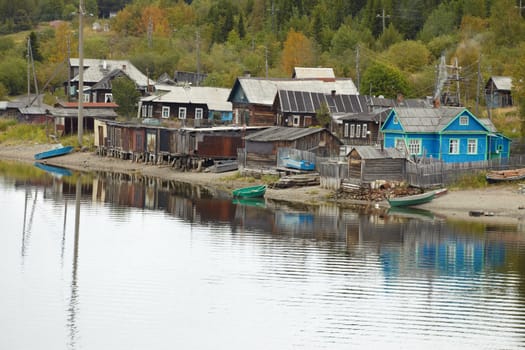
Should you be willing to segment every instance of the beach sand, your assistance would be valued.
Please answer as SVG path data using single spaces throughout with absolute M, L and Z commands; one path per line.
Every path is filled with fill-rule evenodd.
M 460 190 L 449 189 L 447 193 L 436 198 L 431 202 L 418 206 L 418 208 L 429 210 L 446 219 L 455 220 L 470 220 L 478 222 L 486 222 L 518 224 L 525 220 L 525 193 L 516 182 L 503 185 L 490 185 L 485 188 Z M 107 171 L 132 173 L 212 187 L 225 190 L 257 184 L 252 182 L 248 183 L 235 176 L 236 172 L 224 173 L 215 173 L 191 171 L 185 172 L 177 171 L 167 165 L 157 165 L 140 163 L 96 155 L 93 151 L 75 152 L 67 155 L 45 160 L 47 164 L 66 167 L 73 170 L 86 171 Z M 307 204 L 334 203 L 333 196 L 333 191 L 316 186 L 308 186 L 283 189 L 275 189 L 269 188 L 266 193 L 266 198 L 276 200 Z M 32 145 L 24 144 L 22 145 L 0 145 L 0 159 L 30 163 L 34 163 L 34 154 L 50 149 L 53 145 L 47 144 L 38 144 Z M 355 204 L 355 201 L 344 200 L 338 199 L 337 204 Z M 379 206 L 389 206 L 386 202 L 373 203 Z M 481 216 L 471 216 L 470 212 L 479 212 Z

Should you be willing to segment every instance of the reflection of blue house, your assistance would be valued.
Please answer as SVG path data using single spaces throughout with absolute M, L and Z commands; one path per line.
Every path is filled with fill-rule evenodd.
M 389 114 L 381 129 L 384 135 L 384 148 L 404 146 L 412 156 L 435 158 L 447 163 L 481 161 L 496 158 L 508 158 L 510 154 L 510 139 L 498 133 L 490 120 L 486 119 L 478 119 L 468 109 L 461 107 L 420 108 L 409 108 L 395 107 Z

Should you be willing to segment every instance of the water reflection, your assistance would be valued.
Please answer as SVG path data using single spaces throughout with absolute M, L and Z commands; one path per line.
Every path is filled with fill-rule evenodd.
M 51 292 L 35 278 L 29 288 L 41 291 L 24 294 L 25 300 L 34 300 L 33 308 L 20 311 L 31 316 L 18 333 L 32 331 L 26 324 L 41 310 L 63 309 L 59 321 L 67 333 L 62 335 L 70 349 L 88 348 L 103 341 L 115 348 L 132 348 L 147 344 L 153 348 L 330 348 L 436 347 L 441 348 L 517 348 L 525 346 L 525 235 L 516 226 L 447 221 L 428 212 L 419 210 L 388 210 L 370 207 L 343 208 L 331 205 L 314 206 L 285 204 L 268 200 L 246 201 L 232 200 L 229 195 L 212 189 L 134 175 L 98 173 L 57 177 L 44 173 L 43 177 L 31 179 L 0 177 L 0 192 L 14 187 L 24 201 L 23 257 L 37 257 L 42 267 L 32 268 L 37 277 L 59 257 L 58 266 L 67 272 L 54 280 L 60 290 L 59 306 L 39 302 L 42 294 Z M 51 215 L 49 231 L 28 230 L 32 210 L 34 220 Z M 9 271 L 6 287 L 29 278 Z M 45 254 L 52 244 L 41 240 L 46 236 L 61 247 L 59 252 Z M 68 218 L 68 204 L 75 198 L 74 227 Z M 3 300 L 13 298 L 3 287 Z M 17 348 L 7 344 L 0 339 L 0 347 Z M 20 231 L 16 228 L 18 249 Z M 53 335 L 60 338 L 60 328 Z M 181 331 L 173 336 L 174 327 Z

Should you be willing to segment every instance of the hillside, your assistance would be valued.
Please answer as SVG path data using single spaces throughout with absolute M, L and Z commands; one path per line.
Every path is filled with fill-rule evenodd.
M 499 0 L 488 2 L 472 0 L 440 1 L 420 1 L 415 7 L 400 1 L 377 3 L 371 0 L 351 2 L 332 0 L 294 1 L 290 0 L 200 1 L 176 1 L 172 0 L 138 1 L 85 1 L 84 56 L 92 58 L 127 59 L 154 79 L 165 73 L 172 75 L 176 70 L 207 73 L 206 86 L 232 87 L 235 78 L 249 72 L 252 76 L 289 77 L 294 66 L 322 66 L 334 68 L 337 76 L 353 78 L 362 93 L 395 97 L 399 92 L 408 97 L 434 96 L 438 85 L 436 68 L 443 56 L 447 67 L 455 66 L 454 75 L 442 89 L 460 96 L 461 104 L 470 107 L 478 105 L 484 111 L 484 84 L 490 76 L 499 75 L 513 77 L 513 97 L 516 105 L 525 105 L 525 22 L 513 1 Z M 0 0 L 0 21 L 3 34 L 20 27 L 26 30 L 0 35 L 0 96 L 17 95 L 27 92 L 27 38 L 35 32 L 31 45 L 39 87 L 50 81 L 48 89 L 58 95 L 63 81 L 68 78 L 64 63 L 69 53 L 73 57 L 78 56 L 78 20 L 72 2 L 64 1 L 61 9 L 49 10 L 51 1 L 40 1 L 39 11 L 28 18 L 41 18 L 39 23 L 16 21 L 7 17 L 10 13 L 28 12 L 24 1 L 19 2 L 19 8 L 6 8 L 7 0 Z M 114 18 L 106 18 L 109 11 L 119 9 Z M 518 109 L 516 118 L 520 119 L 525 113 Z

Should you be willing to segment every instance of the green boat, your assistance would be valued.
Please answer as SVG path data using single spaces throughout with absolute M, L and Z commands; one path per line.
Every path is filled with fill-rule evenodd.
M 266 189 L 266 185 L 257 185 L 259 186 L 255 186 L 240 188 L 233 190 L 232 193 L 233 197 L 240 198 L 259 198 L 264 196 Z
M 413 206 L 423 204 L 429 202 L 433 200 L 435 196 L 435 191 L 430 191 L 423 193 L 419 194 L 393 198 L 388 198 L 387 200 L 391 207 L 400 207 Z

